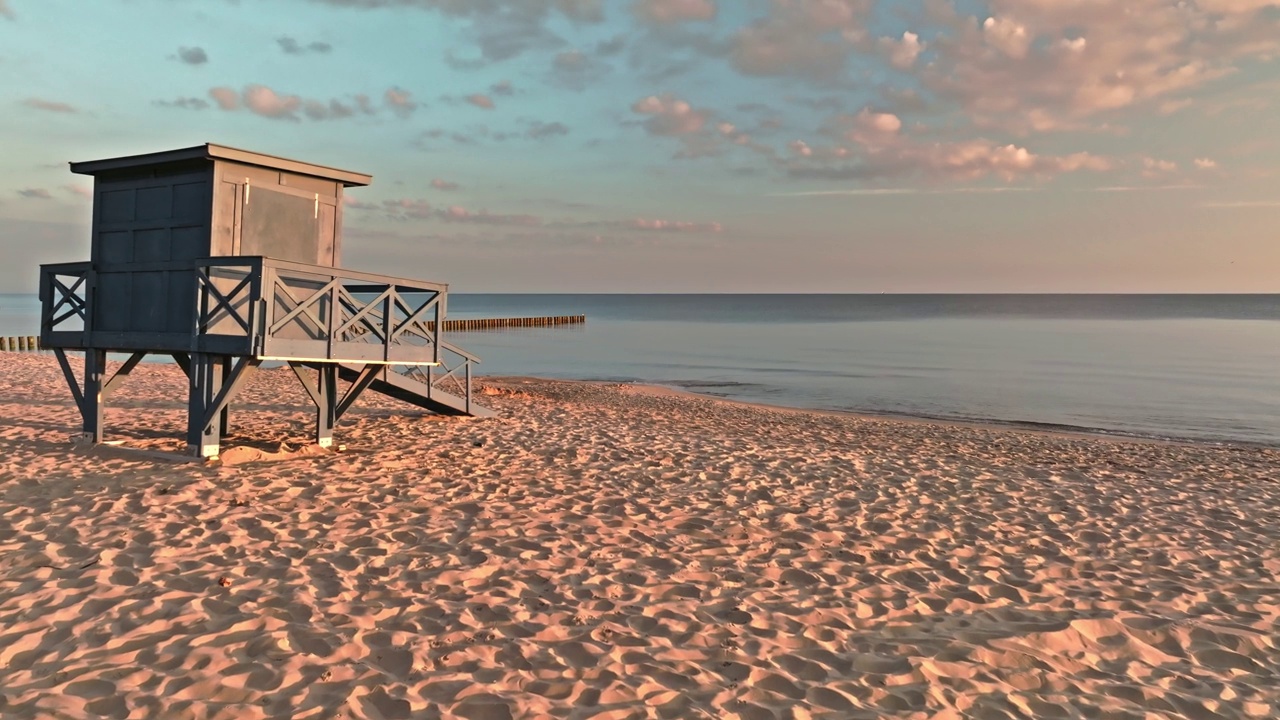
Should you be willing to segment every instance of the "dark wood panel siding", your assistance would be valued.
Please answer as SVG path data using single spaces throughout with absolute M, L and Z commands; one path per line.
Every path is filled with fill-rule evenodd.
M 176 168 L 157 168 L 151 173 L 108 174 L 95 177 L 95 202 L 92 249 L 92 261 L 103 266 L 199 258 L 210 256 L 210 228 L 212 213 L 212 164 Z M 192 320 L 194 280 L 190 272 L 104 272 L 98 276 L 94 307 L 94 329 L 108 332 L 143 333 L 188 331 Z

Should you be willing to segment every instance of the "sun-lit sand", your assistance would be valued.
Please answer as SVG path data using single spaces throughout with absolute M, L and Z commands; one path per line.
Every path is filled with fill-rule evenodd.
M 288 370 L 263 370 L 244 394 L 220 463 L 182 462 L 186 385 L 177 366 L 143 365 L 109 401 L 107 438 L 123 444 L 88 449 L 70 442 L 79 420 L 52 356 L 0 354 L 0 717 L 718 718 L 1272 718 L 1280 709 L 1280 450 L 1146 443 L 759 408 L 633 387 L 512 379 L 482 382 L 482 401 L 502 414 L 496 419 L 437 418 L 370 393 L 338 428 L 342 452 L 304 451 L 311 410 Z

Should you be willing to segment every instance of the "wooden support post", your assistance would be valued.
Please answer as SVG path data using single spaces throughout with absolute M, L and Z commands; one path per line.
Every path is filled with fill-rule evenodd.
M 226 358 L 205 353 L 192 353 L 190 357 L 190 377 L 189 388 L 187 441 L 189 454 L 199 457 L 217 457 L 219 450 L 221 424 L 213 417 L 206 423 L 204 419 L 208 410 L 214 406 L 214 400 L 220 391 L 223 378 L 223 367 L 226 363 Z
M 326 363 L 318 366 L 316 442 L 319 446 L 327 448 L 333 444 L 333 431 L 338 415 L 338 365 L 331 363 Z
M 218 415 L 219 435 L 222 438 L 226 438 L 229 434 L 230 423 L 229 419 L 230 405 L 228 401 Z M 221 384 L 225 386 L 231 379 L 232 366 L 230 362 L 224 362 L 221 371 Z
M 85 350 L 84 383 L 82 412 L 83 426 L 83 437 L 96 444 L 103 442 L 104 420 L 104 400 L 106 355 L 106 351 L 90 348 Z

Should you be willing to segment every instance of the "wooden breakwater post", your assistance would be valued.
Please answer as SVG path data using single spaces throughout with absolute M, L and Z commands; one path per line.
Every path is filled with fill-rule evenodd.
M 37 351 L 42 349 L 39 342 L 39 338 L 35 336 L 10 336 L 8 337 L 0 336 L 0 351 L 7 351 L 14 352 Z

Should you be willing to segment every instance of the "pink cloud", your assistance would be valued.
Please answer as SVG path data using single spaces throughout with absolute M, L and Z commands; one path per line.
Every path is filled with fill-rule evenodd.
M 48 112 L 63 113 L 70 114 L 78 112 L 74 107 L 66 103 L 35 98 L 28 98 L 23 104 L 31 108 Z
M 12 21 L 16 19 L 15 15 L 8 5 L 7 0 L 0 0 L 0 16 Z
M 431 186 L 437 190 L 446 191 L 456 191 L 461 187 L 456 183 L 437 178 L 431 181 Z
M 710 116 L 710 112 L 703 110 L 696 110 L 687 102 L 670 95 L 645 97 L 633 104 L 632 109 L 635 113 L 651 116 L 644 123 L 646 130 L 652 135 L 679 136 L 699 132 L 706 124 Z
M 879 43 L 880 49 L 887 58 L 892 66 L 900 70 L 909 70 L 914 66 L 920 54 L 926 47 L 925 43 L 921 42 L 918 35 L 909 31 L 904 33 L 900 40 L 889 38 L 880 38 Z
M 439 212 L 437 216 L 448 222 L 499 225 L 534 226 L 543 224 L 541 218 L 532 215 L 522 214 L 508 215 L 491 213 L 486 210 L 472 211 L 460 206 L 452 206 Z
M 423 199 L 413 199 L 406 198 L 383 201 L 383 208 L 391 218 L 400 220 L 409 219 L 426 219 L 434 216 L 431 204 Z
M 466 98 L 466 102 L 474 106 L 487 110 L 493 110 L 495 107 L 494 101 L 487 95 L 477 93 L 471 95 Z
M 961 140 L 926 140 L 904 133 L 901 117 L 865 108 L 857 114 L 838 116 L 828 133 L 847 145 L 824 149 L 820 152 L 799 141 L 793 143 L 789 173 L 798 177 L 834 179 L 862 179 L 921 176 L 937 180 L 975 180 L 993 176 L 1009 181 L 1029 177 L 1044 178 L 1081 171 L 1104 172 L 1116 167 L 1115 160 L 1085 152 L 1062 155 L 1042 155 L 1018 144 L 997 142 L 984 138 Z M 1167 170 L 1164 161 L 1149 160 L 1148 169 Z
M 717 222 L 703 223 L 657 219 L 637 218 L 626 224 L 632 229 L 650 232 L 695 233 L 719 233 L 723 231 L 723 225 Z
M 94 195 L 93 188 L 81 185 L 68 185 L 63 186 L 63 190 L 71 194 L 84 198 L 92 199 Z
M 795 76 L 816 80 L 829 80 L 841 74 L 853 46 L 866 34 L 862 24 L 872 4 L 863 0 L 786 0 L 772 3 L 770 14 L 764 19 L 740 30 L 733 39 L 730 55 L 731 62 L 738 71 L 748 75 L 771 76 Z
M 1280 50 L 1280 18 L 1266 11 L 1275 4 L 1259 0 L 1208 0 L 1196 3 L 1178 3 L 1167 0 L 1134 0 L 1124 3 L 991 0 L 987 17 L 963 16 L 950 6 L 939 6 L 934 18 L 946 29 L 932 45 L 938 56 L 919 71 L 925 86 L 960 107 L 976 125 L 1024 132 L 1085 129 L 1099 126 L 1097 118 L 1146 103 L 1168 114 L 1189 106 L 1188 93 L 1235 70 L 1243 60 L 1274 57 Z
M 210 88 L 208 95 L 222 111 L 233 112 L 243 109 L 266 118 L 298 122 L 303 117 L 315 121 L 348 119 L 359 114 L 373 115 L 380 112 L 367 95 L 359 94 L 352 96 L 348 102 L 336 99 L 324 100 L 306 99 L 297 95 L 281 93 L 270 87 L 259 84 L 250 84 L 240 91 L 225 86 Z M 407 117 L 419 106 L 413 101 L 410 93 L 396 88 L 389 88 L 383 96 L 386 107 L 399 117 Z M 199 109 L 196 99 L 183 99 L 169 104 Z
M 240 105 L 239 94 L 233 89 L 226 87 L 216 87 L 209 90 L 209 95 L 218 105 L 223 111 L 234 111 L 238 109 Z
M 357 200 L 354 196 L 344 194 L 343 199 L 344 206 L 351 209 L 360 210 L 375 210 L 379 208 L 379 205 L 375 203 Z
M 633 11 L 640 18 L 648 22 L 658 24 L 669 24 L 693 21 L 710 21 L 716 17 L 717 8 L 714 0 L 637 0 L 633 4 Z
M 412 100 L 411 93 L 397 88 L 390 88 L 385 93 L 384 98 L 387 105 L 393 112 L 402 117 L 407 117 L 417 109 L 418 105 Z
M 297 120 L 296 113 L 302 104 L 302 100 L 296 95 L 281 95 L 268 86 L 255 84 L 246 87 L 242 94 L 241 99 L 245 107 L 252 112 L 266 118 Z

